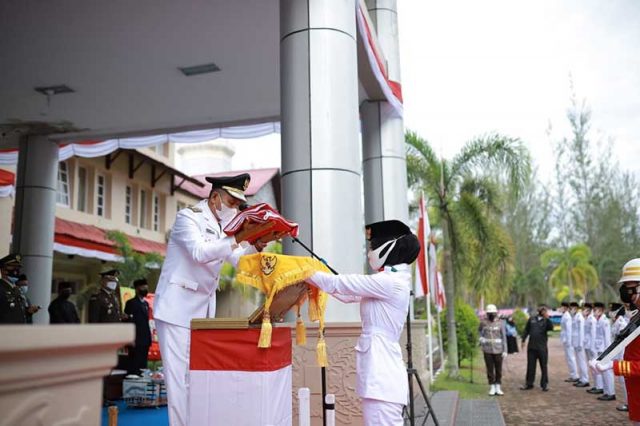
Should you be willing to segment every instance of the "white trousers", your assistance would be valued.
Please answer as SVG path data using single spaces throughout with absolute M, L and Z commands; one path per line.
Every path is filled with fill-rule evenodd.
M 574 347 L 575 356 L 576 360 L 577 367 L 578 377 L 581 382 L 587 383 L 589 382 L 588 369 L 587 365 L 585 352 L 583 348 L 577 349 L 579 348 Z
M 575 353 L 571 345 L 563 344 L 564 351 L 565 357 L 567 364 L 570 378 L 577 379 L 578 377 L 576 364 Z
M 395 403 L 372 399 L 364 398 L 362 400 L 362 408 L 364 424 L 366 426 L 403 426 L 404 422 L 402 415 L 403 404 Z
M 190 329 L 158 320 L 155 321 L 163 365 L 163 369 L 167 390 L 169 421 L 171 426 L 188 426 L 188 388 L 189 366 L 190 336 Z
M 603 389 L 603 380 L 602 373 L 596 372 L 591 369 L 589 369 L 589 371 L 593 380 L 594 387 L 598 389 Z M 597 354 L 589 350 L 585 350 L 587 361 L 590 361 L 596 358 L 597 358 Z

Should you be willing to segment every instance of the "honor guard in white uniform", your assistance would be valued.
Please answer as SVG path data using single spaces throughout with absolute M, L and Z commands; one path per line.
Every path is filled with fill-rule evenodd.
M 595 350 L 594 359 L 600 356 L 611 343 L 611 325 L 608 317 L 604 313 L 605 304 L 597 301 L 594 305 L 594 316 L 596 320 L 593 349 Z M 598 374 L 603 385 L 604 394 L 598 397 L 597 400 L 608 401 L 615 400 L 615 386 L 613 370 L 611 369 Z
M 596 320 L 593 314 L 593 303 L 584 302 L 582 308 L 582 315 L 585 319 L 584 324 L 584 337 L 583 346 L 587 363 L 595 358 L 595 352 L 593 347 L 595 336 L 595 332 Z M 598 394 L 603 393 L 602 377 L 590 371 L 594 386 L 586 391 L 587 393 Z
M 213 185 L 209 197 L 193 206 L 179 211 L 170 234 L 166 255 L 155 295 L 154 314 L 167 387 L 169 419 L 172 426 L 188 426 L 188 383 L 190 336 L 190 323 L 193 318 L 214 317 L 216 308 L 216 292 L 219 280 L 219 272 L 224 262 L 230 262 L 235 266 L 241 255 L 255 253 L 255 247 L 241 248 L 234 237 L 227 237 L 223 230 L 224 226 L 235 216 L 239 207 L 247 201 L 244 194 L 250 179 L 249 173 L 236 176 L 205 178 Z
M 564 313 L 561 318 L 561 329 L 560 336 L 564 351 L 569 373 L 569 378 L 565 380 L 565 382 L 574 383 L 578 381 L 578 377 L 576 364 L 575 355 L 571 342 L 572 332 L 572 318 L 569 312 L 569 302 L 562 302 L 560 310 Z
M 577 367 L 577 370 L 579 381 L 573 385 L 577 387 L 588 387 L 589 385 L 588 370 L 584 347 L 584 324 L 585 320 L 581 312 L 577 311 L 579 306 L 576 302 L 570 302 L 570 309 L 572 317 L 572 336 L 571 340 L 575 355 Z
M 420 249 L 418 240 L 406 225 L 396 219 L 367 225 L 367 238 L 370 244 L 368 255 L 369 263 L 372 270 L 378 272 L 372 275 L 333 275 L 321 272 L 315 273 L 308 281 L 317 287 L 343 301 L 360 302 L 360 312 L 362 323 L 362 333 L 355 348 L 357 380 L 356 390 L 362 401 L 364 425 L 403 425 L 402 410 L 408 401 L 408 385 L 407 372 L 399 342 L 409 308 L 411 284 L 411 274 L 410 265 L 418 256 Z
M 613 321 L 611 328 L 611 337 L 613 341 L 618 335 L 628 324 L 628 320 L 625 314 L 625 307 L 620 303 L 610 303 L 609 319 Z M 622 399 L 621 397 L 622 404 L 616 407 L 617 410 L 622 411 L 628 411 L 626 387 L 624 376 L 619 376 L 619 380 L 621 384 L 622 394 Z M 623 359 L 624 352 L 620 352 L 614 359 L 619 361 Z

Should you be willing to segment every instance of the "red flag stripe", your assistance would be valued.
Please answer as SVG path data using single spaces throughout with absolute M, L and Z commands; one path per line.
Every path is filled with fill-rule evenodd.
M 253 372 L 266 371 L 275 371 L 292 364 L 292 356 L 291 329 L 287 327 L 277 328 L 272 329 L 272 340 L 270 349 L 257 348 L 260 332 L 259 328 L 243 330 L 191 330 L 190 365 L 190 370 L 239 371 L 249 371 Z

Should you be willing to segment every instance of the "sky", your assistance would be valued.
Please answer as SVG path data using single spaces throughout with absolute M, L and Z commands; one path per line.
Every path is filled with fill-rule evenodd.
M 552 142 L 570 134 L 565 112 L 570 104 L 570 77 L 578 100 L 585 99 L 592 109 L 592 141 L 614 142 L 614 154 L 624 168 L 640 173 L 640 40 L 640 0 L 515 0 L 456 1 L 398 0 L 400 50 L 405 126 L 428 140 L 441 155 L 450 158 L 472 137 L 494 132 L 521 138 L 531 151 L 541 177 L 550 176 L 553 166 Z M 279 166 L 279 134 L 252 141 L 235 141 L 236 153 L 233 159 L 233 169 Z M 264 154 L 255 156 L 256 149 Z

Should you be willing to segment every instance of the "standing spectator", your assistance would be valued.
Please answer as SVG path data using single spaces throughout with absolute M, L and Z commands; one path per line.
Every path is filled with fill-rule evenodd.
M 24 303 L 22 298 L 22 294 L 16 285 L 20 274 L 21 262 L 21 256 L 17 254 L 11 254 L 0 259 L 0 324 L 26 324 L 26 313 Z
M 561 318 L 561 328 L 560 337 L 563 347 L 569 373 L 569 378 L 564 381 L 570 383 L 575 383 L 579 381 L 577 371 L 575 355 L 572 344 L 572 317 L 569 311 L 569 303 L 562 301 L 560 310 L 563 314 Z
M 548 358 L 547 333 L 553 330 L 553 324 L 549 318 L 547 307 L 544 305 L 538 305 L 537 315 L 530 317 L 526 324 L 522 339 L 523 350 L 528 336 L 530 339 L 527 348 L 527 363 L 526 384 L 519 389 L 524 390 L 528 390 L 532 389 L 535 378 L 536 370 L 536 362 L 540 362 L 541 374 L 541 378 L 540 385 L 543 391 L 548 391 L 548 373 L 547 368 Z
M 18 280 L 16 283 L 17 288 L 20 290 L 25 309 L 26 323 L 29 324 L 33 324 L 33 315 L 39 311 L 42 307 L 35 305 L 33 305 L 27 295 L 28 291 L 28 279 L 25 274 L 21 274 L 18 278 Z
M 494 304 L 489 304 L 486 309 L 486 318 L 481 321 L 479 328 L 480 340 L 480 344 L 483 350 L 488 382 L 490 386 L 489 395 L 503 395 L 501 388 L 502 366 L 503 359 L 506 358 L 508 350 L 507 345 L 507 336 L 504 322 L 497 316 L 497 308 Z
M 516 325 L 511 315 L 506 321 L 505 326 L 507 337 L 507 342 L 508 354 L 518 353 L 519 351 L 517 341 L 518 334 Z
M 119 270 L 115 269 L 108 268 L 100 273 L 100 290 L 90 297 L 88 310 L 89 318 L 89 323 L 107 323 L 120 322 L 123 318 L 119 300 L 116 290 L 117 290 Z
M 81 323 L 75 306 L 69 299 L 72 293 L 72 283 L 68 282 L 60 282 L 58 285 L 58 296 L 49 305 L 48 310 L 50 317 L 50 324 L 71 323 Z
M 151 331 L 149 325 L 149 307 L 145 298 L 148 293 L 148 284 L 145 278 L 134 281 L 134 287 L 136 292 L 136 296 L 126 302 L 124 311 L 127 316 L 127 321 L 134 323 L 136 328 L 135 341 L 135 346 L 128 346 L 129 358 L 129 363 L 128 374 L 140 375 L 142 370 L 147 368 L 148 353 L 151 342 Z

